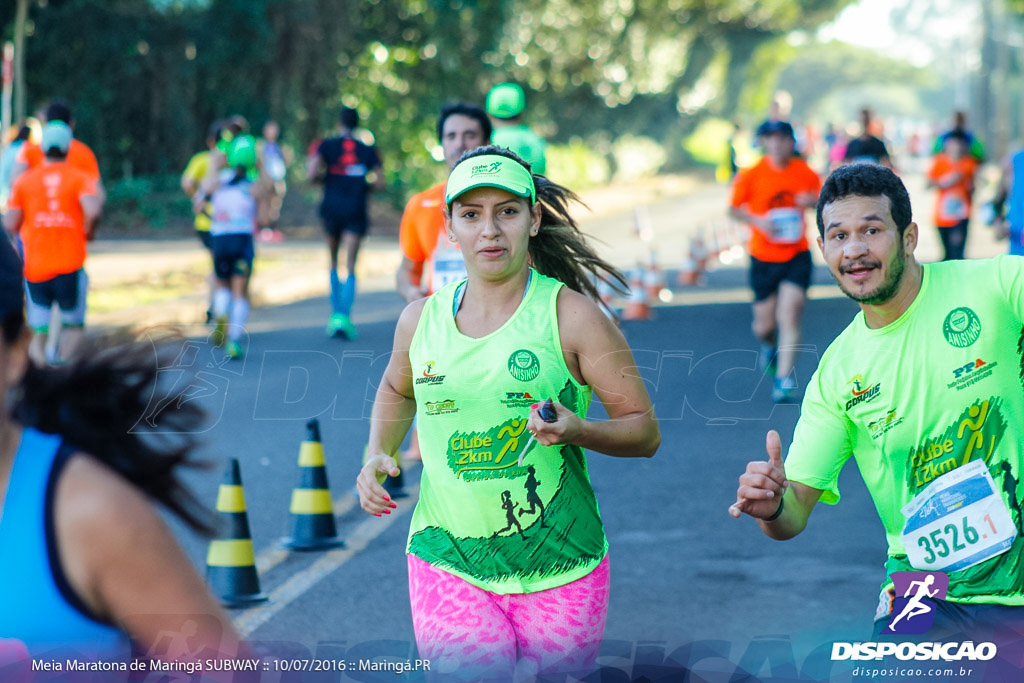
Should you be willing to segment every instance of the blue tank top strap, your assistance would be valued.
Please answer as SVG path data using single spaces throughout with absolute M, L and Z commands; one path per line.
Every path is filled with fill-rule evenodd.
M 0 634 L 23 642 L 32 655 L 59 650 L 73 652 L 84 658 L 112 659 L 126 657 L 130 651 L 127 640 L 120 630 L 95 618 L 70 585 L 62 569 L 56 540 L 54 504 L 61 471 L 76 450 L 63 442 L 61 437 L 25 427 L 14 461 L 0 515 L 0 547 L 13 550 L 19 561 L 0 563 L 0 602 L 5 606 L 0 612 Z

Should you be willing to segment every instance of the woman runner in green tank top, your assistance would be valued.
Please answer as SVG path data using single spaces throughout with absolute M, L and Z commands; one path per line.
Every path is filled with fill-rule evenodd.
M 364 511 L 379 516 L 396 507 L 380 483 L 398 472 L 395 456 L 415 413 L 419 416 L 423 472 L 407 548 L 414 627 L 420 656 L 460 678 L 511 675 L 513 667 L 534 674 L 561 671 L 584 674 L 593 663 L 602 636 L 608 597 L 607 543 L 582 451 L 586 449 L 619 457 L 650 457 L 661 440 L 651 403 L 623 335 L 595 302 L 594 276 L 622 281 L 622 276 L 586 245 L 565 205 L 576 195 L 538 175 L 510 151 L 485 146 L 465 154 L 450 175 L 446 191 L 446 230 L 465 255 L 468 277 L 406 307 L 398 323 L 393 352 L 378 390 L 371 421 L 367 460 L 356 482 Z M 611 419 L 591 422 L 586 417 L 592 391 L 602 402 Z M 538 413 L 538 403 L 553 398 L 556 420 L 546 423 Z
M 374 403 L 368 459 L 356 482 L 362 508 L 375 516 L 395 508 L 381 484 L 386 474 L 397 474 L 395 454 L 415 414 L 419 414 L 423 473 L 408 545 L 413 622 L 421 656 L 464 679 L 510 674 L 517 665 L 532 674 L 556 672 L 585 673 L 598 652 L 607 606 L 607 543 L 588 474 L 584 449 L 619 457 L 652 457 L 660 440 L 651 404 L 625 339 L 597 304 L 592 275 L 622 281 L 622 276 L 591 250 L 565 209 L 570 191 L 528 171 L 528 166 L 507 150 L 489 145 L 465 154 L 453 170 L 445 191 L 445 229 L 465 254 L 468 279 L 412 304 L 400 315 L 392 354 Z M 586 420 L 592 390 L 602 400 L 610 420 Z M 546 423 L 538 413 L 539 402 L 553 398 L 556 420 Z

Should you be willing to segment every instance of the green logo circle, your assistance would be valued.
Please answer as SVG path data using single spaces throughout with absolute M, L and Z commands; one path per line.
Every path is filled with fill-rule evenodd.
M 943 323 L 943 334 L 948 343 L 955 347 L 965 348 L 973 344 L 980 337 L 981 325 L 978 317 L 971 308 L 959 307 L 949 312 Z
M 533 352 L 525 349 L 521 349 L 512 353 L 508 360 L 508 370 L 513 377 L 520 381 L 532 381 L 540 374 L 540 365 L 539 360 Z

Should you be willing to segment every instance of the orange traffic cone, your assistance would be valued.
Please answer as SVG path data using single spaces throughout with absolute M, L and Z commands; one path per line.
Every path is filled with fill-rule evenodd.
M 691 238 L 689 247 L 690 255 L 694 262 L 695 270 L 698 278 L 707 268 L 707 263 L 709 254 L 702 233 L 699 233 Z
M 649 303 L 649 298 L 643 282 L 643 267 L 639 264 L 630 274 L 629 284 L 630 292 L 628 302 L 623 312 L 622 316 L 623 320 L 650 320 L 653 316 Z
M 268 600 L 267 596 L 261 592 L 247 516 L 247 510 L 241 480 L 238 459 L 231 459 L 218 493 L 216 508 L 225 520 L 227 529 L 224 535 L 211 541 L 207 559 L 207 577 L 211 590 L 226 607 L 238 607 Z
M 697 272 L 695 262 L 693 258 L 688 257 L 682 262 L 678 276 L 678 284 L 681 286 L 692 286 L 697 284 Z
M 644 273 L 644 286 L 647 291 L 648 298 L 652 300 L 661 298 L 666 284 L 664 274 L 657 265 L 657 259 L 655 251 L 652 249 L 649 253 L 649 258 Z
M 602 278 L 596 278 L 596 287 L 600 301 L 603 305 L 603 309 L 606 315 L 611 318 L 615 319 L 615 312 L 614 301 L 616 292 L 610 283 Z
M 337 534 L 332 502 L 328 484 L 318 420 L 314 419 L 307 422 L 307 436 L 300 446 L 298 462 L 300 469 L 300 483 L 293 491 L 290 505 L 291 521 L 291 536 L 282 539 L 282 546 L 301 551 L 318 550 L 342 546 L 343 542 Z

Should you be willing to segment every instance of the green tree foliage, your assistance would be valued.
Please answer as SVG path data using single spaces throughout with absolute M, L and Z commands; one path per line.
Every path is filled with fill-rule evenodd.
M 613 141 L 625 135 L 650 137 L 662 143 L 670 167 L 681 162 L 681 141 L 703 115 L 733 116 L 744 103 L 744 83 L 769 67 L 758 62 L 759 49 L 798 29 L 811 29 L 833 18 L 850 0 L 384 0 L 35 0 L 30 11 L 32 32 L 27 42 L 28 90 L 33 106 L 60 95 L 75 103 L 79 136 L 95 148 L 106 176 L 119 177 L 127 167 L 137 174 L 175 174 L 202 145 L 205 130 L 213 119 L 241 112 L 257 127 L 269 117 L 281 122 L 286 142 L 303 151 L 312 140 L 334 130 L 339 105 L 357 106 L 381 149 L 390 183 L 402 195 L 431 181 L 441 170 L 432 158 L 435 115 L 444 101 L 459 99 L 481 102 L 490 85 L 507 80 L 522 82 L 528 93 L 528 121 L 555 143 L 582 137 L 614 166 Z M 12 13 L 3 8 L 0 19 L 10 36 Z
M 793 95 L 793 117 L 805 118 L 814 113 L 818 103 L 838 91 L 866 85 L 899 84 L 909 98 L 913 90 L 930 90 L 940 85 L 932 71 L 915 67 L 907 63 L 888 58 L 874 51 L 838 42 L 832 42 L 825 44 L 810 44 L 794 51 L 794 55 L 778 73 L 777 86 Z M 864 103 L 858 101 L 850 103 L 848 114 L 851 118 Z

